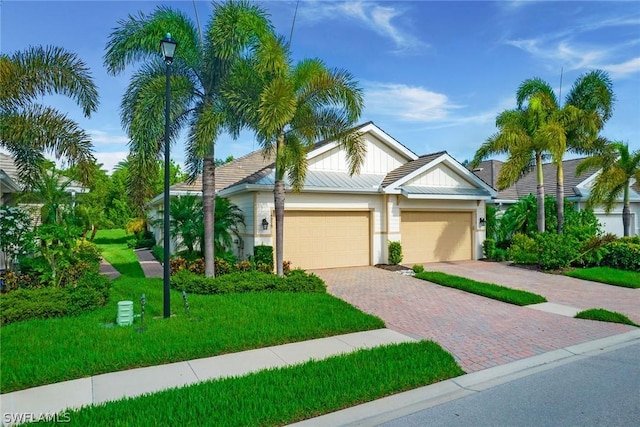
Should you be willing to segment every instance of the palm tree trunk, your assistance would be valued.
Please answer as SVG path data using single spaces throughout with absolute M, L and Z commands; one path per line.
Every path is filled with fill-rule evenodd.
M 214 154 L 213 143 L 210 152 L 203 160 L 202 187 L 203 185 L 203 211 L 204 233 L 204 245 L 205 277 L 215 277 L 214 228 L 215 196 L 215 175 Z
M 556 194 L 557 216 L 557 233 L 560 234 L 563 232 L 564 214 L 564 178 L 562 162 L 561 161 L 557 163 L 557 175 Z
M 630 230 L 631 216 L 629 204 L 629 184 L 627 183 L 624 190 L 624 201 L 622 218 L 623 222 L 623 233 L 625 237 L 630 235 Z
M 278 137 L 276 149 L 276 169 L 275 174 L 274 197 L 276 236 L 276 271 L 278 276 L 284 276 L 283 265 L 283 235 L 284 219 L 285 197 L 284 173 L 283 166 L 281 163 L 282 155 L 281 151 L 284 147 L 284 135 L 282 132 Z
M 543 174 L 542 163 L 542 152 L 538 151 L 536 153 L 537 184 L 537 218 L 538 232 L 543 233 L 545 230 L 545 214 L 544 201 L 545 197 L 544 190 Z

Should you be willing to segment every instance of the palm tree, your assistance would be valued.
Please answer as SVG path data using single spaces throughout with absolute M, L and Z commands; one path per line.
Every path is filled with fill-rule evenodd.
M 240 208 L 228 199 L 223 197 L 216 197 L 215 224 L 215 239 L 216 252 L 227 250 L 232 246 L 234 236 L 239 242 L 241 239 L 239 225 L 245 225 L 244 216 Z
M 38 166 L 44 158 L 43 152 L 51 149 L 57 158 L 65 159 L 79 166 L 79 179 L 85 183 L 88 179 L 88 168 L 95 160 L 92 154 L 93 147 L 87 133 L 75 122 L 59 111 L 35 102 L 39 96 L 51 94 L 60 94 L 70 97 L 82 110 L 86 117 L 90 117 L 91 113 L 96 111 L 98 104 L 98 93 L 90 72 L 85 63 L 74 54 L 59 47 L 49 46 L 45 47 L 32 47 L 9 55 L 0 53 L 0 147 L 7 149 L 12 155 L 16 163 L 20 180 L 27 188 L 32 185 L 38 172 Z
M 289 180 L 292 190 L 297 191 L 302 190 L 307 170 L 306 155 L 318 140 L 335 140 L 346 150 L 351 175 L 357 173 L 364 158 L 365 145 L 358 132 L 353 130 L 353 126 L 360 116 L 363 105 L 362 93 L 351 74 L 344 70 L 330 69 L 319 59 L 305 59 L 292 66 L 288 44 L 275 35 L 259 46 L 255 57 L 241 63 L 236 68 L 225 91 L 225 97 L 241 121 L 253 129 L 266 155 L 275 154 L 275 173 L 274 200 L 276 220 L 276 267 L 278 275 L 283 275 L 283 238 L 285 195 L 285 176 Z
M 214 277 L 214 248 L 213 244 L 215 197 L 214 143 L 225 126 L 235 135 L 237 130 L 228 119 L 219 95 L 221 86 L 234 62 L 244 55 L 250 55 L 260 38 L 272 31 L 271 25 L 262 9 L 246 1 L 229 1 L 222 4 L 213 3 L 213 12 L 203 34 L 185 14 L 167 7 L 159 7 L 151 14 L 140 13 L 118 22 L 118 26 L 110 35 L 104 59 L 108 71 L 114 75 L 121 73 L 126 65 L 141 64 L 131 80 L 127 91 L 122 100 L 121 117 L 131 140 L 129 149 L 134 155 L 135 163 L 131 169 L 133 187 L 142 187 L 157 171 L 156 160 L 164 148 L 165 65 L 159 52 L 159 42 L 169 31 L 179 44 L 172 67 L 171 90 L 170 137 L 173 142 L 182 129 L 188 128 L 187 153 L 187 169 L 192 179 L 202 172 L 204 222 L 205 234 L 212 237 L 205 239 L 205 274 Z
M 19 197 L 19 201 L 27 203 L 36 203 L 40 205 L 40 221 L 44 224 L 58 224 L 62 222 L 63 211 L 72 203 L 71 195 L 66 191 L 73 180 L 64 177 L 56 170 L 55 166 L 49 164 L 45 161 L 40 166 L 38 174 L 34 176 L 34 180 L 30 189 Z
M 541 79 L 537 78 L 526 80 L 520 87 L 517 94 L 518 109 L 527 101 L 537 94 L 541 94 L 548 100 L 549 116 L 546 124 L 539 130 L 547 144 L 547 150 L 550 154 L 557 171 L 556 191 L 557 221 L 557 232 L 562 233 L 564 218 L 564 183 L 563 159 L 567 151 L 583 154 L 589 152 L 605 122 L 610 118 L 612 112 L 614 99 L 611 81 L 606 72 L 595 70 L 579 76 L 566 98 L 565 105 L 561 108 L 550 85 Z
M 545 127 L 549 122 L 556 101 L 552 91 L 539 91 L 528 95 L 525 90 L 526 80 L 518 90 L 518 108 L 502 112 L 496 119 L 496 125 L 499 131 L 487 139 L 477 151 L 471 163 L 471 167 L 475 168 L 483 160 L 494 154 L 507 154 L 508 157 L 501 170 L 497 183 L 498 189 L 503 190 L 513 184 L 534 165 L 536 169 L 537 187 L 536 195 L 537 201 L 537 220 L 538 232 L 545 232 L 543 161 L 545 152 L 548 145 L 547 140 L 549 133 Z M 526 100 L 526 108 L 523 106 Z
M 170 223 L 171 233 L 171 237 L 181 236 L 182 240 L 182 244 L 187 247 L 188 252 L 194 252 L 195 245 L 199 244 L 202 234 L 204 234 L 202 216 L 202 208 L 200 199 L 195 196 L 189 195 L 177 197 L 171 200 L 170 207 L 170 214 L 171 218 Z
M 602 204 L 607 214 L 613 209 L 619 197 L 623 195 L 623 210 L 622 214 L 624 236 L 630 236 L 631 214 L 629 204 L 629 192 L 632 178 L 640 183 L 640 149 L 630 153 L 627 143 L 614 142 L 600 146 L 599 153 L 582 161 L 577 168 L 578 175 L 594 167 L 601 168 L 592 186 L 587 206 L 592 207 Z

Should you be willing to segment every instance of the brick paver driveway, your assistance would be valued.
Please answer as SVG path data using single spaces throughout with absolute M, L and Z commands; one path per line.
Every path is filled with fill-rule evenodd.
M 354 305 L 364 311 L 378 316 L 383 319 L 389 328 L 422 338 L 436 341 L 454 355 L 466 372 L 472 372 L 568 346 L 633 330 L 630 326 L 575 319 L 508 304 L 372 267 L 347 268 L 318 270 L 313 271 L 326 281 L 330 293 Z
M 430 263 L 424 265 L 427 270 L 439 271 L 480 281 L 495 283 L 509 287 L 522 289 L 542 295 L 550 302 L 575 307 L 581 309 L 602 308 L 623 313 L 635 322 L 640 324 L 640 289 L 625 288 L 578 279 L 561 275 L 549 274 L 512 266 L 502 263 L 478 261 L 456 261 L 454 262 Z

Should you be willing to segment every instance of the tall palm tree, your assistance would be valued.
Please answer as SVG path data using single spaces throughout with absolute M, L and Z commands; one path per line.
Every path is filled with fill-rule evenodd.
M 557 231 L 561 234 L 564 221 L 564 189 L 564 177 L 563 164 L 564 156 L 568 150 L 578 154 L 584 154 L 590 151 L 596 141 L 598 134 L 612 114 L 614 98 L 611 81 L 606 72 L 599 70 L 594 70 L 578 77 L 566 97 L 565 106 L 561 107 L 550 85 L 541 79 L 537 78 L 526 80 L 520 87 L 517 94 L 517 101 L 519 109 L 528 99 L 537 94 L 543 94 L 548 100 L 549 115 L 547 122 L 540 131 L 547 145 L 546 149 L 550 153 L 557 172 L 556 191 L 557 221 Z
M 276 220 L 276 267 L 278 275 L 283 275 L 283 238 L 285 195 L 285 176 L 289 180 L 292 190 L 297 191 L 302 190 L 307 170 L 306 155 L 318 140 L 336 140 L 346 151 L 351 174 L 358 173 L 365 154 L 365 145 L 358 132 L 352 129 L 363 108 L 362 92 L 351 74 L 342 69 L 329 69 L 320 59 L 305 59 L 293 65 L 290 58 L 289 46 L 281 37 L 273 37 L 266 40 L 259 46 L 255 57 L 238 64 L 225 90 L 225 98 L 242 122 L 254 130 L 261 145 L 267 155 L 275 154 L 275 173 L 274 200 Z
M 508 158 L 501 170 L 497 183 L 499 190 L 505 189 L 514 183 L 534 166 L 536 170 L 537 186 L 536 196 L 537 200 L 537 224 L 539 232 L 545 232 L 543 161 L 548 145 L 547 141 L 550 131 L 548 126 L 556 101 L 552 91 L 541 91 L 525 95 L 526 80 L 518 89 L 518 108 L 501 112 L 495 121 L 499 131 L 488 138 L 476 152 L 470 166 L 475 167 L 483 160 L 494 154 L 507 154 Z
M 37 103 L 37 98 L 42 95 L 57 94 L 68 96 L 80 106 L 85 116 L 90 117 L 91 113 L 96 111 L 98 104 L 98 95 L 96 87 L 88 67 L 77 55 L 59 47 L 48 46 L 44 47 L 32 47 L 9 55 L 0 53 L 0 147 L 7 149 L 14 156 L 20 180 L 27 188 L 33 184 L 39 171 L 38 166 L 44 158 L 43 152 L 51 149 L 57 157 L 78 165 L 80 174 L 78 178 L 84 182 L 88 180 L 88 168 L 95 160 L 92 154 L 93 147 L 89 135 L 63 113 L 55 109 Z
M 582 161 L 577 168 L 578 175 L 594 167 L 601 168 L 592 186 L 587 206 L 591 208 L 598 205 L 603 205 L 607 214 L 614 208 L 620 196 L 623 196 L 623 210 L 622 215 L 624 236 L 630 236 L 631 213 L 629 203 L 629 195 L 631 180 L 634 179 L 640 183 L 640 149 L 630 153 L 628 145 L 620 142 L 614 142 L 601 146 L 597 154 Z
M 108 71 L 114 75 L 121 73 L 127 65 L 139 64 L 139 68 L 133 76 L 122 101 L 121 118 L 131 140 L 130 151 L 134 154 L 135 164 L 131 169 L 133 186 L 141 188 L 157 171 L 157 159 L 164 148 L 165 66 L 159 51 L 159 43 L 168 31 L 178 43 L 172 70 L 171 86 L 170 139 L 174 141 L 181 129 L 188 128 L 186 166 L 192 180 L 202 172 L 204 225 L 207 237 L 205 241 L 205 274 L 214 277 L 214 248 L 213 244 L 215 203 L 214 146 L 219 134 L 225 127 L 235 135 L 238 129 L 228 120 L 220 96 L 220 87 L 228 75 L 233 63 L 243 56 L 250 55 L 260 38 L 273 31 L 263 9 L 246 1 L 228 1 L 224 3 L 213 3 L 213 10 L 203 34 L 184 13 L 167 7 L 159 7 L 150 14 L 140 13 L 118 22 L 118 26 L 110 35 L 104 59 Z

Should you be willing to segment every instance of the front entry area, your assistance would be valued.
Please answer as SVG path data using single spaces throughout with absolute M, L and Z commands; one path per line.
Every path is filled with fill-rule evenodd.
M 469 260 L 473 258 L 472 235 L 473 216 L 471 212 L 450 211 L 401 211 L 401 241 L 404 258 L 402 264 L 408 265 L 431 262 Z

